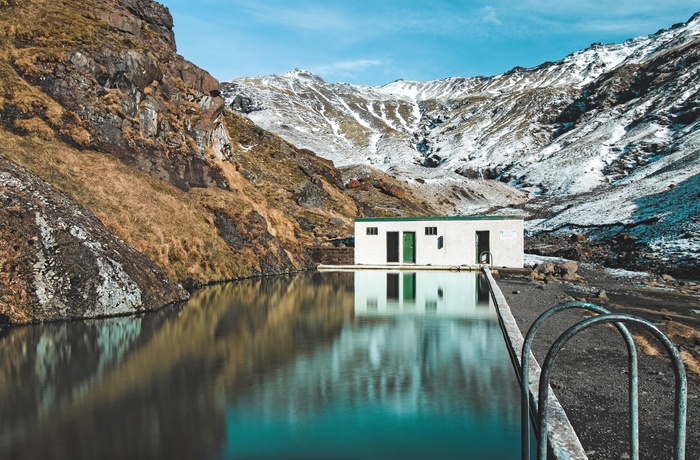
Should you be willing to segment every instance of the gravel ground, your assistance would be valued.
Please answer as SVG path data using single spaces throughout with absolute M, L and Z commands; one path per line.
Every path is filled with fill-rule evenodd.
M 500 271 L 497 281 L 524 336 L 533 321 L 549 307 L 567 300 L 587 300 L 615 312 L 635 314 L 653 322 L 673 340 L 682 352 L 688 376 L 688 417 L 686 444 L 686 459 L 700 459 L 700 377 L 698 373 L 700 358 L 700 297 L 695 289 L 678 287 L 677 283 L 660 284 L 653 276 L 584 266 L 579 269 L 580 280 L 569 282 L 559 280 L 539 281 L 526 274 Z M 597 326 L 582 332 L 569 342 L 558 356 L 552 379 L 552 387 L 560 400 L 590 459 L 629 459 L 627 361 L 624 343 L 613 327 Z M 640 351 L 639 369 L 640 459 L 672 459 L 674 450 L 674 373 L 669 361 L 654 339 L 635 327 L 631 329 Z M 533 345 L 533 351 L 539 363 L 543 363 L 547 350 L 562 331 L 590 315 L 580 310 L 559 313 L 543 326 Z

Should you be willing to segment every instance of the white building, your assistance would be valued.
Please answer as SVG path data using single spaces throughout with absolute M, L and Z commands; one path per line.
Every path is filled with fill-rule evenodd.
M 355 265 L 393 266 L 438 266 L 449 267 L 487 263 L 496 267 L 522 268 L 524 251 L 523 221 L 522 217 L 506 216 L 484 216 L 474 217 L 454 216 L 456 217 L 362 218 L 355 220 Z

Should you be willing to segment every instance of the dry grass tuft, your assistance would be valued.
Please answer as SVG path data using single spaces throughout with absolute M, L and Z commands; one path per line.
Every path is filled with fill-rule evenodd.
M 681 350 L 680 353 L 682 359 L 686 367 L 687 371 L 697 377 L 700 377 L 700 360 L 692 354 L 686 350 Z
M 700 333 L 694 328 L 675 321 L 669 321 L 660 327 L 661 331 L 679 348 L 679 352 L 688 372 L 700 378 L 700 360 L 696 352 L 693 352 L 700 343 Z M 645 354 L 653 356 L 666 356 L 665 352 L 661 353 L 659 348 L 651 343 L 646 337 L 639 335 L 634 335 L 633 337 L 639 351 Z
M 36 136 L 43 140 L 48 141 L 54 139 L 54 131 L 42 120 L 36 116 L 28 119 L 19 119 L 14 121 L 14 126 L 20 133 L 31 136 Z
M 700 361 L 697 350 L 700 343 L 700 332 L 695 328 L 676 321 L 667 321 L 660 329 L 666 334 L 677 347 L 681 348 L 680 351 L 681 356 L 688 372 L 700 378 Z
M 645 336 L 635 334 L 633 337 L 635 343 L 637 347 L 637 350 L 644 354 L 651 356 L 659 356 L 661 354 L 656 346 L 651 343 Z

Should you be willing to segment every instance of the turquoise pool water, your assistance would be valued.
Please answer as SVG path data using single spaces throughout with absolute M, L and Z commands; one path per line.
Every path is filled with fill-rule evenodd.
M 51 324 L 13 329 L 0 338 L 3 370 L 0 374 L 0 450 L 12 458 L 23 458 L 372 459 L 425 459 L 429 458 L 514 459 L 519 457 L 519 392 L 494 309 L 477 273 L 363 271 L 338 273 L 313 273 L 212 286 L 196 293 L 186 306 L 143 316 L 74 323 Z

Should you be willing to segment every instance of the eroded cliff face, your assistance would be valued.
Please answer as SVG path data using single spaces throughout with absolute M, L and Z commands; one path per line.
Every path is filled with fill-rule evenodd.
M 318 248 L 327 240 L 352 233 L 352 219 L 361 213 L 354 200 L 345 194 L 342 179 L 332 163 L 307 150 L 298 149 L 224 107 L 217 80 L 176 54 L 171 15 L 165 7 L 149 0 L 0 0 L 0 156 L 22 168 L 64 193 L 65 197 L 95 214 L 108 230 L 156 264 L 174 282 L 189 286 L 267 274 L 275 274 L 313 267 L 318 262 Z M 110 283 L 120 286 L 119 307 L 104 309 L 96 292 L 104 279 L 98 260 L 107 260 L 89 252 L 96 247 L 90 239 L 82 240 L 83 231 L 71 231 L 82 217 L 63 207 L 50 216 L 36 217 L 41 200 L 15 191 L 6 198 L 13 213 L 0 222 L 3 234 L 23 229 L 19 240 L 39 242 L 45 220 L 53 239 L 41 251 L 14 253 L 15 242 L 0 249 L 0 270 L 0 289 L 7 295 L 3 305 L 11 322 L 84 317 L 137 311 L 136 287 L 141 285 L 128 270 L 126 276 L 115 264 L 103 269 L 114 271 Z M 42 253 L 45 257 L 47 286 L 43 291 L 57 299 L 42 303 L 37 292 L 35 267 Z M 142 301 L 149 309 L 180 297 L 162 290 L 140 291 Z M 75 247 L 87 262 L 70 275 L 67 256 Z M 26 191 L 25 175 L 15 180 Z
M 0 116 L 6 127 L 15 132 L 37 134 L 49 138 L 55 135 L 78 146 L 113 154 L 128 164 L 186 190 L 192 187 L 228 187 L 219 169 L 204 158 L 208 155 L 226 160 L 230 147 L 229 135 L 223 125 L 223 101 L 219 94 L 219 83 L 205 71 L 196 67 L 176 54 L 172 18 L 166 7 L 148 0 L 101 0 L 44 2 L 40 1 L 17 0 L 0 7 L 5 18 L 3 43 L 8 49 L 4 79 L 14 80 L 14 86 L 21 86 L 23 91 L 6 91 Z M 52 100 L 38 105 L 26 100 L 32 89 L 27 84 L 39 89 Z
M 21 323 L 71 318 L 87 318 L 131 313 L 155 309 L 188 297 L 184 289 L 172 282 L 164 272 L 144 256 L 113 235 L 92 213 L 79 205 L 45 182 L 13 163 L 0 157 L 0 273 L 0 319 L 4 322 Z

